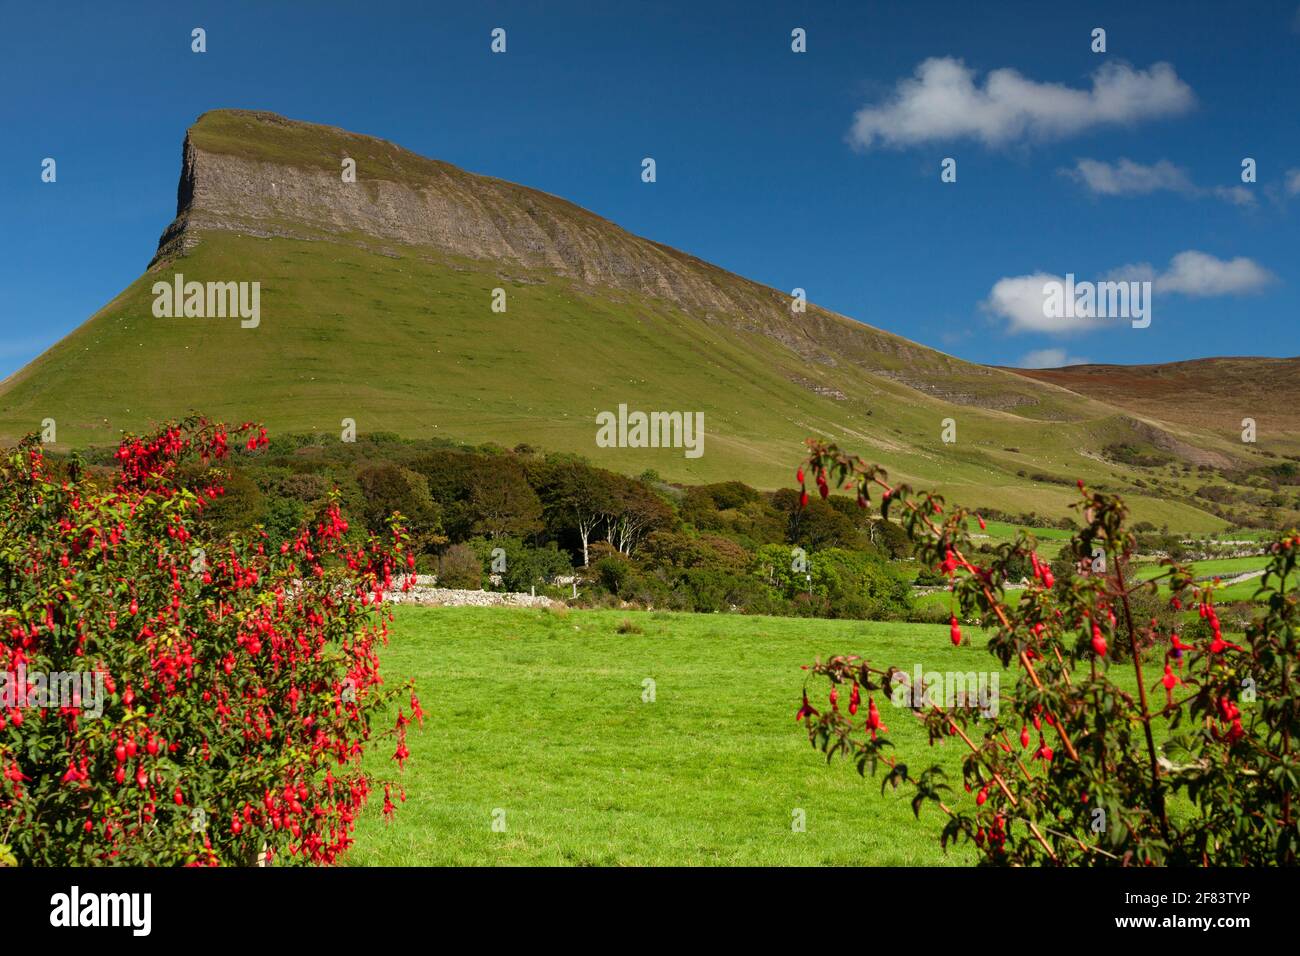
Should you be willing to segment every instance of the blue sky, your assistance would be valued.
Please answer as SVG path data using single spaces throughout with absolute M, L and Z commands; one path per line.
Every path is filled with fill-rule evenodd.
M 626 227 L 778 288 L 801 287 L 821 305 L 971 360 L 990 363 L 1155 362 L 1224 354 L 1299 355 L 1300 217 L 1300 9 L 1295 2 L 1042 3 L 667 3 L 243 3 L 23 4 L 5 0 L 0 49 L 0 375 L 8 375 L 83 321 L 141 273 L 172 216 L 183 131 L 202 111 L 219 107 L 257 108 L 382 136 L 423 154 L 564 196 Z M 1025 313 L 1024 284 L 1068 273 L 1083 279 L 1138 275 L 1154 282 L 1152 324 L 1137 330 L 1125 322 L 1044 325 Z M 507 29 L 507 54 L 488 51 L 493 27 Z M 208 52 L 190 52 L 190 30 L 207 30 Z M 57 159 L 57 183 L 40 182 L 43 158 Z M 657 183 L 639 180 L 644 156 L 657 160 Z M 791 29 L 807 30 L 807 53 L 791 52 Z M 1244 157 L 1257 161 L 1257 183 L 1240 182 Z M 940 163 L 957 159 L 957 182 L 940 182 Z M 1107 53 L 1090 50 L 1094 27 L 1106 29 Z

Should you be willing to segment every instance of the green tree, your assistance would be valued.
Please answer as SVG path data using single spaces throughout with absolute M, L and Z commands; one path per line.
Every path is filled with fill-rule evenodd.
M 541 501 L 526 480 L 522 469 L 512 464 L 500 464 L 495 468 L 479 473 L 470 492 L 470 505 L 472 512 L 472 531 L 493 538 L 507 536 L 523 537 L 537 534 L 543 530 Z
M 395 511 L 401 514 L 412 537 L 423 545 L 435 543 L 441 531 L 439 510 L 432 499 L 426 479 L 415 471 L 388 462 L 361 468 L 357 475 L 357 482 L 362 495 L 361 514 L 368 529 L 376 533 Z
M 544 461 L 534 472 L 534 483 L 540 498 L 547 527 L 558 536 L 572 535 L 578 544 L 584 568 L 589 565 L 591 540 L 615 506 L 615 484 L 613 475 L 574 459 Z

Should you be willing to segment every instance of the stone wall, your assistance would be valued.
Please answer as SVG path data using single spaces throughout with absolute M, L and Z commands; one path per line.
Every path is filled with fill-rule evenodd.
M 406 592 L 398 588 L 385 593 L 386 603 L 444 607 L 513 607 L 540 608 L 563 607 L 564 603 L 544 596 L 523 593 L 441 588 L 434 586 L 430 577 L 418 576 L 416 585 Z

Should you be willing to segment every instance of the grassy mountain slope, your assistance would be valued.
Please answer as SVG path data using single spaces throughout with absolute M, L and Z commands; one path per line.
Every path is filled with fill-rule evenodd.
M 651 467 L 667 479 L 696 482 L 738 477 L 765 488 L 788 483 L 807 434 L 829 434 L 908 479 L 979 506 L 1059 515 L 1072 496 L 1074 476 L 1125 488 L 1141 471 L 1102 460 L 1099 450 L 1118 441 L 1150 442 L 1153 428 L 1186 452 L 1222 462 L 1254 451 L 1189 423 L 1142 423 L 1112 404 L 1009 371 L 976 366 L 810 305 L 807 315 L 792 314 L 786 295 L 638 237 L 561 199 L 416 156 L 384 141 L 260 113 L 218 111 L 203 116 L 185 139 L 177 218 L 165 231 L 150 270 L 77 330 L 0 386 L 0 436 L 11 439 L 55 417 L 61 445 L 112 442 L 120 432 L 196 409 L 229 419 L 259 419 L 275 430 L 338 432 L 342 418 L 356 419 L 358 429 L 575 451 L 604 466 L 635 473 Z M 596 415 L 624 404 L 640 410 L 704 412 L 704 457 L 688 460 L 679 449 L 603 449 L 595 446 Z M 261 324 L 249 330 L 230 318 L 154 318 L 151 286 L 177 272 L 192 280 L 261 282 Z M 1214 530 L 1224 522 L 1192 505 L 1132 488 L 1135 514 L 1184 530 Z M 357 183 L 342 183 L 338 170 L 343 157 L 357 160 Z M 957 443 L 939 440 L 944 418 L 957 421 Z M 505 314 L 490 310 L 495 287 L 508 293 Z

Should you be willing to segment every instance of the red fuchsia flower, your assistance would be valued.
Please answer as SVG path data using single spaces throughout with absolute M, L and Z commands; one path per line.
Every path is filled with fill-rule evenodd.
M 982 807 L 987 800 L 988 794 L 988 788 L 986 785 L 979 790 L 976 796 L 976 804 Z
M 410 699 L 410 704 L 413 714 L 421 727 L 423 726 L 423 721 L 424 713 L 417 696 L 413 690 Z
M 956 616 L 952 615 L 950 619 L 950 638 L 953 645 L 957 646 L 961 644 L 962 636 L 958 620 Z
M 851 692 L 850 700 L 848 708 L 850 715 L 856 715 L 860 704 L 860 691 L 858 683 L 854 682 Z
M 1028 748 L 1031 739 L 1027 726 L 1023 726 L 1020 735 L 1020 741 L 1022 748 Z
M 1209 653 L 1217 655 L 1228 649 L 1242 651 L 1242 648 L 1234 643 L 1224 640 L 1217 630 L 1209 647 Z
M 1227 735 L 1227 739 L 1230 744 L 1234 744 L 1245 736 L 1244 726 L 1239 718 L 1234 718 L 1229 731 Z
M 1054 755 L 1053 749 L 1044 742 L 1040 740 L 1040 745 L 1034 756 L 1034 759 L 1041 759 L 1047 762 L 1051 762 Z
M 976 515 L 979 526 L 981 530 L 986 530 L 986 525 L 985 520 L 979 514 Z
M 819 712 L 812 707 L 808 699 L 806 689 L 803 694 L 802 705 L 796 714 L 796 722 L 802 721 L 806 717 L 818 716 Z
M 839 696 L 837 688 L 833 687 L 832 688 L 829 695 L 829 700 L 832 710 L 838 711 L 838 702 Z
M 1093 621 L 1091 643 L 1093 651 L 1100 657 L 1105 657 L 1108 649 L 1107 642 L 1101 631 L 1099 626 Z
M 1184 683 L 1173 672 L 1169 664 L 1165 664 L 1164 674 L 1160 682 L 1165 689 L 1167 705 L 1172 707 L 1173 703 L 1173 688 L 1179 684 Z
M 884 732 L 888 732 L 888 728 L 882 723 L 874 698 L 869 698 L 868 713 L 866 724 L 874 741 L 876 737 L 877 731 Z

